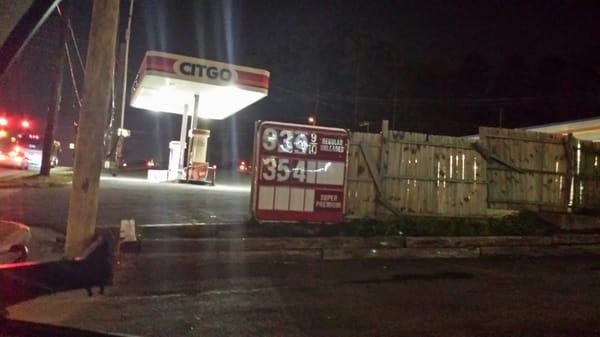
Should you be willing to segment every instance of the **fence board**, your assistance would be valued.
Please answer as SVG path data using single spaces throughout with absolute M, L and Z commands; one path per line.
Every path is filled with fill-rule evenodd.
M 382 134 L 352 133 L 349 155 L 347 215 L 355 217 L 384 217 L 392 215 L 392 211 L 376 203 L 377 193 L 368 171 L 366 163 L 357 150 L 359 144 L 369 144 L 369 155 L 379 168 L 382 190 L 382 197 L 397 211 L 409 214 L 430 214 L 454 216 L 477 216 L 484 215 L 486 211 L 486 200 L 485 175 L 480 174 L 486 167 L 483 158 L 472 147 L 472 141 L 453 137 L 439 136 L 390 130 Z
M 580 141 L 580 149 L 579 178 L 574 193 L 580 207 L 586 209 L 600 209 L 600 143 L 596 143 L 588 141 Z
M 564 136 L 526 131 L 481 127 L 480 132 L 480 138 L 483 146 L 508 163 L 524 171 L 518 172 L 494 161 L 488 164 L 488 203 L 490 208 L 550 210 L 556 211 L 565 210 L 568 204 L 568 193 L 565 193 L 570 185 L 567 169 L 568 163 Z
M 357 217 L 361 218 L 374 216 L 376 207 L 375 201 L 377 196 L 375 185 L 369 172 L 366 160 L 361 152 L 359 144 L 363 144 L 366 153 L 371 159 L 375 161 L 375 164 L 378 168 L 379 162 L 380 137 L 376 134 L 360 133 L 353 133 L 351 138 L 348 161 L 347 187 L 346 210 L 347 217 Z

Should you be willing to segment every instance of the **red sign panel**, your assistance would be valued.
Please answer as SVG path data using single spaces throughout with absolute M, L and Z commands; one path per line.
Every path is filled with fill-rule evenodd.
M 202 162 L 193 162 L 190 166 L 188 170 L 188 180 L 197 181 L 202 181 L 206 180 L 208 172 L 208 163 Z
M 254 169 L 252 203 L 252 210 L 257 220 L 274 221 L 340 222 L 343 218 L 345 197 L 345 188 L 348 142 L 347 132 L 342 129 L 264 121 L 257 124 L 254 145 Z

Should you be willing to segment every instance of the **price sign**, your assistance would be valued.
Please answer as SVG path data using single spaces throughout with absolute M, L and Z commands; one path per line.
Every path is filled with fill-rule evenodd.
M 343 129 L 264 121 L 257 124 L 254 145 L 254 166 L 252 201 L 252 210 L 257 220 L 274 221 L 338 222 L 343 219 L 348 141 L 347 132 Z

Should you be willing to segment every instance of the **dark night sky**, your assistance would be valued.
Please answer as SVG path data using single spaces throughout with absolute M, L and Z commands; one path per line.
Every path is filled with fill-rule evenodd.
M 352 128 L 355 120 L 378 122 L 384 118 L 392 119 L 393 87 L 400 101 L 395 119 L 397 129 L 445 134 L 462 135 L 474 132 L 479 124 L 495 125 L 497 109 L 504 109 L 507 126 L 520 126 L 600 115 L 598 96 L 600 26 L 598 1 L 226 1 L 165 1 L 137 0 L 134 11 L 130 59 L 129 80 L 131 84 L 146 50 L 160 50 L 271 70 L 271 89 L 268 97 L 229 119 L 204 123 L 214 132 L 210 141 L 209 160 L 223 163 L 249 157 L 254 120 L 261 119 L 302 122 L 315 111 L 317 87 L 321 91 L 318 119 L 320 124 Z M 57 19 L 48 21 L 0 83 L 0 110 L 32 116 L 41 124 L 45 115 L 49 85 L 48 67 L 56 52 Z M 520 93 L 511 93 L 508 97 L 539 97 L 528 101 L 493 101 L 507 96 L 506 91 L 496 90 L 496 80 L 486 79 L 480 92 L 464 89 L 460 69 L 466 57 L 476 52 L 487 66 L 488 77 L 499 78 L 508 56 L 521 55 L 531 73 L 540 68 L 541 60 L 550 57 L 565 61 L 563 83 L 578 69 L 590 65 L 580 60 L 593 58 L 591 69 L 580 72 L 591 78 L 580 92 L 565 84 L 542 90 L 540 85 L 527 87 Z M 126 159 L 155 157 L 167 160 L 168 140 L 178 138 L 179 117 L 127 108 L 126 126 L 134 131 L 126 147 Z M 91 1 L 77 0 L 72 14 L 75 31 L 85 57 Z M 65 78 L 63 110 L 58 133 L 64 142 L 73 134 L 70 125 L 74 117 L 72 106 L 72 87 L 67 73 Z M 555 98 L 566 93 L 582 98 L 559 102 Z M 457 101 L 487 99 L 487 103 L 457 103 Z M 82 83 L 80 69 L 75 69 L 78 82 Z M 124 19 L 127 2 L 123 1 L 122 14 Z M 430 101 L 447 99 L 447 104 Z M 358 92 L 360 99 L 355 102 L 354 95 Z

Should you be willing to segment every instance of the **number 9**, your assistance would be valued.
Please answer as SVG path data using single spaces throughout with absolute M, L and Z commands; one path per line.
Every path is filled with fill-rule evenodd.
M 272 151 L 276 149 L 277 145 L 277 141 L 278 139 L 276 130 L 272 128 L 268 128 L 264 130 L 262 140 L 262 144 L 264 149 L 268 151 Z

